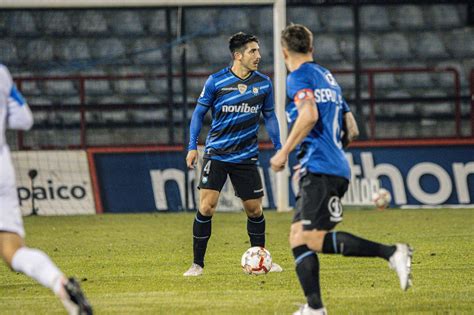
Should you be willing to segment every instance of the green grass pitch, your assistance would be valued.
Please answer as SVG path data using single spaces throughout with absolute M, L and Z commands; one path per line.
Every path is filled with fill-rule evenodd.
M 246 219 L 243 213 L 217 213 L 213 219 L 213 232 L 208 249 L 204 276 L 196 278 L 185 278 L 181 275 L 189 267 L 192 260 L 192 240 L 191 233 L 193 214 L 158 214 L 108 215 L 73 217 L 25 217 L 28 246 L 42 248 L 68 275 L 76 275 L 82 282 L 83 287 L 98 314 L 290 314 L 304 299 L 294 271 L 294 264 L 287 240 L 292 213 L 278 213 L 267 211 L 267 246 L 275 260 L 285 269 L 283 273 L 260 276 L 247 276 L 240 270 L 240 256 L 249 246 L 246 230 Z M 409 242 L 415 249 L 412 269 L 414 285 L 409 291 L 402 293 L 395 273 L 389 269 L 385 260 L 321 255 L 321 283 L 324 303 L 331 314 L 429 313 L 474 313 L 474 209 L 424 210 L 358 210 L 346 211 L 344 222 L 337 228 L 371 239 L 383 242 Z M 0 314 L 60 314 L 64 312 L 60 303 L 50 292 L 25 276 L 9 271 L 5 264 L 0 264 Z

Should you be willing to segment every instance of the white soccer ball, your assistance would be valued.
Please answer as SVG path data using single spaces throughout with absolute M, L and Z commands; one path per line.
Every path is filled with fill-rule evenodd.
M 269 272 L 272 266 L 272 258 L 270 253 L 266 248 L 255 246 L 257 247 L 252 247 L 247 250 L 242 256 L 241 260 L 241 264 L 243 271 L 247 274 L 258 275 L 265 274 Z
M 377 192 L 373 193 L 372 198 L 372 200 L 377 209 L 381 210 L 386 209 L 389 205 L 392 199 L 391 195 L 389 191 L 383 188 L 380 188 Z

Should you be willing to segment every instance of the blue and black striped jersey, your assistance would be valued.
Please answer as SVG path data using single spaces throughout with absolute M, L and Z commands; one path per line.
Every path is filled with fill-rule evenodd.
M 204 158 L 236 163 L 256 163 L 258 159 L 258 149 L 257 136 L 261 111 L 274 111 L 273 88 L 270 78 L 257 71 L 252 72 L 246 79 L 242 79 L 235 75 L 229 67 L 209 76 L 209 77 L 197 102 L 201 105 L 210 107 L 212 114 L 212 121 L 211 128 L 206 140 L 205 153 Z

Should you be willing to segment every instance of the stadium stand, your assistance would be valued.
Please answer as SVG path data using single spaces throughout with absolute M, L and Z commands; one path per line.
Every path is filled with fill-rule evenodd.
M 171 105 L 167 104 L 167 79 L 155 75 L 166 75 L 167 53 L 168 45 L 172 45 L 173 70 L 175 74 L 181 72 L 181 46 L 177 42 L 177 10 L 170 8 L 172 42 L 167 44 L 166 8 L 153 9 L 43 10 L 36 12 L 25 10 L 0 11 L 0 60 L 9 65 L 15 77 L 58 75 L 102 76 L 102 79 L 88 79 L 84 81 L 86 103 L 89 109 L 101 104 L 143 104 L 150 106 L 150 110 L 125 110 L 95 111 L 87 113 L 93 123 L 110 122 L 124 123 L 159 122 Z M 360 16 L 362 34 L 360 38 L 360 54 L 363 69 L 382 68 L 452 68 L 459 72 L 462 96 L 469 93 L 469 74 L 474 65 L 474 28 L 466 25 L 466 5 L 444 5 L 362 6 Z M 272 73 L 273 45 L 272 10 L 268 7 L 248 8 L 237 7 L 188 8 L 185 14 L 186 35 L 189 39 L 186 44 L 188 73 L 203 76 L 189 76 L 187 83 L 190 107 L 199 94 L 208 74 L 228 64 L 230 60 L 227 44 L 228 37 L 234 32 L 245 31 L 255 33 L 261 39 L 262 67 L 263 72 Z M 353 21 L 350 6 L 297 6 L 287 8 L 288 21 L 307 24 L 315 33 L 315 49 L 317 61 L 331 69 L 353 70 Z M 374 74 L 373 97 L 453 97 L 456 92 L 452 72 L 388 72 Z M 21 89 L 31 104 L 46 105 L 75 104 L 79 98 L 79 80 L 57 81 L 21 81 Z M 420 118 L 453 114 L 454 102 L 448 99 L 442 102 L 410 102 L 406 105 L 395 106 L 376 103 L 377 115 L 388 119 L 403 116 L 414 120 L 404 135 L 418 134 Z M 354 95 L 355 82 L 352 74 L 340 74 L 335 73 L 349 101 Z M 173 96 L 178 108 L 182 99 L 181 78 L 175 77 L 173 83 Z M 377 125 L 377 135 L 383 137 L 401 136 L 391 126 L 384 129 Z M 362 96 L 369 97 L 369 73 L 362 75 Z M 110 77 L 130 74 L 142 74 L 142 78 L 115 80 Z M 35 114 L 41 122 L 47 122 L 51 118 L 39 109 Z M 462 119 L 469 116 L 468 104 L 462 103 Z M 65 122 L 77 123 L 77 114 L 72 118 L 63 118 Z M 367 100 L 362 112 L 369 112 Z M 174 119 L 179 122 L 181 115 L 180 111 Z M 63 115 L 73 115 L 72 111 L 64 111 Z

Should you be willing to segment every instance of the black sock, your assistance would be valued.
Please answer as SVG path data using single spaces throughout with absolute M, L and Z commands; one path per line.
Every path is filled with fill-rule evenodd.
M 349 233 L 337 231 L 339 232 L 328 232 L 325 236 L 323 244 L 323 253 L 332 254 L 341 254 L 345 256 L 372 257 L 380 257 L 388 260 L 395 251 L 397 246 L 389 246 L 363 239 Z
M 305 245 L 301 245 L 292 249 L 295 260 L 297 274 L 307 300 L 309 306 L 315 309 L 318 309 L 323 307 L 320 290 L 319 275 L 319 261 L 316 253 L 312 251 Z
M 204 258 L 207 247 L 208 241 L 211 235 L 212 220 L 212 216 L 206 216 L 202 215 L 199 211 L 197 211 L 193 226 L 193 246 L 194 262 L 204 268 Z
M 248 217 L 247 224 L 247 229 L 250 240 L 251 245 L 252 247 L 256 246 L 265 247 L 265 219 L 263 213 L 259 217 L 255 218 Z

